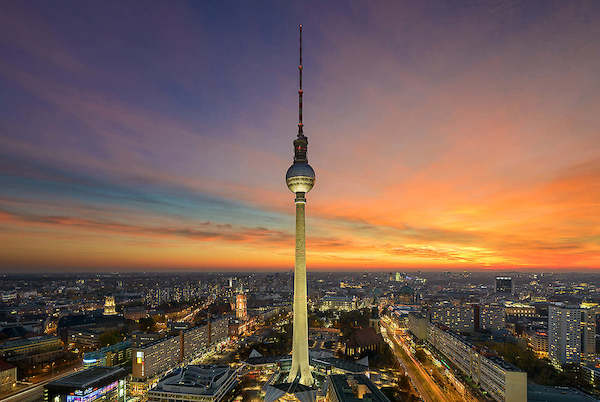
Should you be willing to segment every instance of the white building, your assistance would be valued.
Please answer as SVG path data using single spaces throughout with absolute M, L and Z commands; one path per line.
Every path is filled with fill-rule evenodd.
M 548 348 L 549 358 L 553 365 L 559 368 L 565 364 L 573 363 L 578 364 L 581 359 L 581 325 L 582 309 L 574 306 L 566 306 L 559 304 L 549 305 L 548 322 Z
M 356 309 L 356 301 L 354 298 L 346 296 L 333 296 L 327 295 L 322 299 L 320 309 L 322 311 L 332 310 L 343 311 L 351 311 Z
M 517 402 L 527 401 L 527 373 L 497 357 L 484 356 L 472 345 L 456 334 L 446 331 L 434 324 L 429 324 L 428 341 L 431 344 L 465 375 L 469 377 L 496 401 Z

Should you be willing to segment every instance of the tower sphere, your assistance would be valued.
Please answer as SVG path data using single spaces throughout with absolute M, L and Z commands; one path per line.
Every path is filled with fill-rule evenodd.
M 294 193 L 306 193 L 310 191 L 314 185 L 315 179 L 315 173 L 312 167 L 307 162 L 294 162 L 287 171 L 286 176 L 286 182 L 289 189 Z

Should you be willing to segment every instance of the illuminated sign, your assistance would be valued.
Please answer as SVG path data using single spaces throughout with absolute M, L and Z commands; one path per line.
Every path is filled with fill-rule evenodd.
M 114 381 L 114 382 L 108 385 L 98 389 L 89 388 L 84 391 L 78 390 L 74 391 L 76 395 L 68 395 L 66 401 L 69 402 L 88 402 L 96 400 L 102 397 L 114 389 L 118 387 L 118 381 Z

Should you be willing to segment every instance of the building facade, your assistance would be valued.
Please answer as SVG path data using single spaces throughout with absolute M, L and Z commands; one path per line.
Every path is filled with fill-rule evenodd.
M 454 331 L 459 332 L 474 332 L 474 311 L 472 305 L 459 303 L 442 302 L 437 304 L 430 309 L 430 318 L 431 322 L 442 324 Z
M 548 357 L 548 336 L 546 330 L 535 330 L 535 331 L 528 333 L 528 345 L 532 350 L 537 357 L 542 359 Z
M 343 296 L 328 296 L 323 297 L 321 301 L 319 310 L 324 311 L 333 310 L 340 311 L 351 311 L 356 309 L 356 302 L 353 297 Z
M 17 377 L 17 368 L 14 366 L 1 360 L 0 361 L 0 393 L 7 392 L 13 390 L 16 385 Z
M 132 346 L 131 341 L 124 341 L 119 343 L 102 348 L 96 351 L 84 353 L 83 360 L 83 364 L 86 368 L 95 366 L 110 367 L 124 363 L 129 360 L 131 360 L 132 354 Z
M 177 335 L 168 337 L 134 347 L 132 353 L 132 369 L 130 386 L 132 395 L 144 395 L 150 387 L 158 383 L 159 377 L 168 371 L 195 358 L 198 354 L 206 352 L 210 347 L 228 339 L 229 319 L 225 317 L 212 321 L 206 325 L 183 330 Z
M 479 306 L 479 330 L 495 331 L 499 331 L 505 329 L 506 320 L 506 316 L 504 307 L 500 305 L 496 304 L 487 304 Z
M 559 305 L 550 305 L 548 316 L 548 350 L 549 358 L 553 365 L 559 368 L 565 364 L 579 364 L 581 357 L 581 321 L 582 311 L 579 307 Z
M 536 308 L 533 306 L 527 304 L 510 302 L 504 302 L 506 317 L 510 320 L 518 320 L 524 318 L 530 318 L 536 316 Z
M 600 364 L 596 364 L 596 365 L 588 363 L 588 364 L 581 365 L 581 372 L 583 381 L 595 388 L 600 388 Z
M 496 284 L 495 289 L 497 294 L 506 295 L 511 295 L 513 292 L 513 282 L 511 277 L 496 277 Z
M 248 318 L 247 313 L 247 298 L 245 294 L 241 293 L 236 296 L 236 318 L 239 320 L 243 321 L 247 319 Z
M 581 303 L 581 327 L 582 347 L 581 351 L 583 360 L 591 362 L 596 361 L 596 322 L 598 307 L 596 304 L 586 303 Z
M 125 402 L 127 393 L 126 374 L 126 370 L 121 368 L 93 367 L 77 372 L 49 383 L 44 388 L 44 402 L 90 402 L 95 400 L 99 400 L 121 402 Z
M 28 338 L 5 342 L 6 343 L 0 345 L 0 357 L 9 363 L 18 364 L 26 364 L 30 365 L 40 363 L 52 361 L 64 352 L 63 342 L 58 337 L 52 336 L 39 336 Z
M 466 376 L 470 377 L 474 383 L 489 394 L 495 401 L 522 402 L 527 400 L 527 374 L 514 366 L 497 357 L 487 356 L 460 336 L 432 323 L 428 323 L 427 341 L 453 364 L 459 370 Z M 409 331 L 419 331 L 410 324 L 421 324 L 419 320 L 409 320 Z

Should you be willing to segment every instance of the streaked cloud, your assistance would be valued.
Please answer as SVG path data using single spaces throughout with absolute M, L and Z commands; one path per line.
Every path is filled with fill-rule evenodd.
M 87 4 L 3 3 L 0 8 L 0 92 L 7 101 L 0 110 L 0 212 L 1 268 L 125 269 L 161 269 L 290 268 L 293 263 L 293 201 L 282 179 L 290 161 L 296 114 L 296 23 L 305 24 L 305 122 L 310 141 L 309 158 L 317 173 L 317 183 L 308 201 L 308 256 L 310 268 L 371 269 L 404 268 L 600 268 L 600 114 L 598 39 L 600 7 L 596 2 L 544 2 L 488 1 L 459 5 L 434 2 L 379 4 L 334 2 L 300 5 L 274 2 L 264 6 L 190 3 L 144 6 L 120 3 Z

